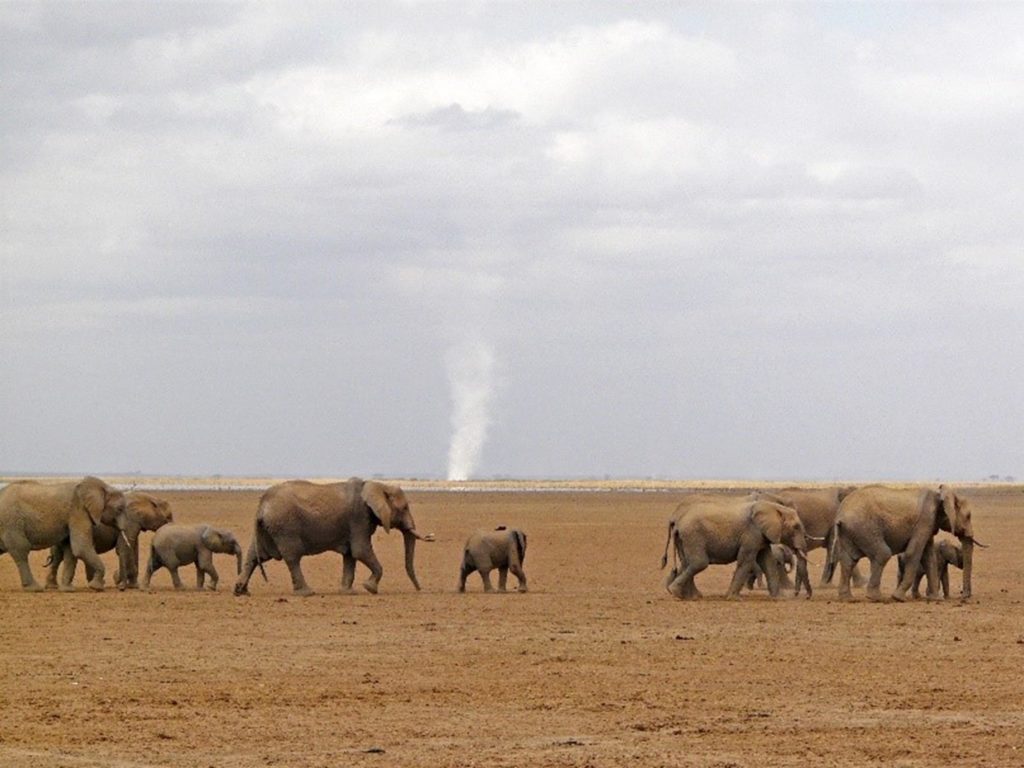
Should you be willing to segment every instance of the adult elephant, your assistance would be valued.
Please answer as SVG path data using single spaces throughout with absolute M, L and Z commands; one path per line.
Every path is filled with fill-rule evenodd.
M 313 595 L 301 572 L 300 563 L 301 557 L 334 550 L 343 556 L 342 589 L 351 592 L 357 560 L 369 568 L 372 573 L 363 586 L 371 593 L 376 593 L 383 570 L 372 548 L 372 537 L 378 526 L 389 532 L 393 526 L 401 531 L 404 539 L 406 572 L 416 589 L 421 589 L 413 567 L 416 540 L 434 541 L 433 534 L 421 535 L 416 529 L 406 496 L 400 486 L 352 478 L 347 481 L 327 484 L 317 484 L 306 481 L 291 481 L 272 486 L 261 498 L 256 515 L 253 538 L 242 570 L 234 589 L 236 595 L 248 594 L 248 581 L 257 566 L 266 578 L 262 563 L 271 559 L 284 561 L 289 569 L 295 595 Z
M 736 597 L 757 564 L 767 576 L 769 594 L 776 598 L 780 591 L 780 577 L 772 553 L 771 544 L 788 545 L 800 557 L 805 557 L 807 543 L 802 524 L 794 509 L 764 500 L 710 498 L 690 504 L 676 522 L 672 533 L 680 560 L 680 569 L 668 587 L 671 594 L 684 599 L 699 597 L 700 593 L 694 583 L 694 577 L 712 564 L 737 563 L 727 597 Z
M 934 535 L 940 530 L 948 531 L 959 539 L 963 552 L 962 597 L 971 597 L 971 586 L 974 540 L 970 504 L 950 487 L 942 484 L 939 488 L 897 489 L 877 485 L 860 488 L 845 498 L 841 505 L 835 526 L 833 559 L 841 567 L 839 597 L 845 600 L 851 598 L 850 581 L 853 567 L 860 558 L 867 557 L 872 565 L 866 593 L 869 600 L 881 600 L 880 584 L 883 570 L 890 557 L 904 554 L 905 570 L 892 596 L 896 601 L 903 601 L 912 587 L 922 564 L 928 568 L 928 597 L 936 596 L 936 561 L 931 552 Z
M 125 495 L 96 477 L 86 477 L 81 480 L 54 484 L 44 484 L 33 481 L 16 481 L 0 490 L 0 553 L 9 552 L 17 564 L 23 589 L 37 592 L 44 588 L 34 579 L 28 564 L 29 551 L 49 548 L 67 541 L 72 555 L 85 561 L 93 573 L 88 586 L 97 591 L 104 589 L 105 568 L 95 549 L 92 532 L 95 525 L 109 525 L 120 531 L 127 526 Z M 71 589 L 69 570 L 62 575 L 61 589 Z
M 104 524 L 94 525 L 92 531 L 94 547 L 99 555 L 116 548 L 120 568 L 115 575 L 115 582 L 120 590 L 138 588 L 139 563 L 138 544 L 141 531 L 155 531 L 174 520 L 168 501 L 140 492 L 125 493 L 126 504 L 124 529 L 120 530 L 116 527 Z M 58 569 L 62 561 L 71 570 L 66 582 L 72 583 L 77 562 L 71 551 L 69 542 L 63 542 L 51 548 L 46 588 L 57 588 Z M 87 562 L 86 567 L 87 579 L 92 579 L 93 571 Z
M 820 582 L 822 586 L 830 583 L 834 569 L 830 561 L 832 532 L 842 501 L 856 489 L 852 486 L 810 489 L 793 487 L 765 492 L 763 496 L 768 499 L 795 509 L 803 524 L 808 538 L 808 551 L 821 547 L 825 547 L 826 559 Z M 862 580 L 859 573 L 855 572 L 853 578 L 858 585 Z

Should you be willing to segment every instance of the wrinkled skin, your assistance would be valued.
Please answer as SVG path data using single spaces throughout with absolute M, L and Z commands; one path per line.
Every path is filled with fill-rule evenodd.
M 300 596 L 313 594 L 302 573 L 300 563 L 302 557 L 329 551 L 340 553 L 343 558 L 342 591 L 351 592 L 357 562 L 363 563 L 372 573 L 362 586 L 369 592 L 376 593 L 382 574 L 382 568 L 373 550 L 372 537 L 378 526 L 389 532 L 393 526 L 402 533 L 405 546 L 405 563 L 407 575 L 418 591 L 420 586 L 413 567 L 416 540 L 434 541 L 433 534 L 420 534 L 416 529 L 406 496 L 399 486 L 353 478 L 340 483 L 316 484 L 305 481 L 291 481 L 279 484 L 267 490 L 261 499 L 257 510 L 253 537 L 234 591 L 236 595 L 247 594 L 249 581 L 254 570 L 268 560 L 284 560 L 290 572 L 294 593 Z
M 471 535 L 464 546 L 463 561 L 460 569 L 458 591 L 465 592 L 467 577 L 474 572 L 479 572 L 486 592 L 494 591 L 490 579 L 490 571 L 496 568 L 499 572 L 499 591 L 505 592 L 509 570 L 518 578 L 518 592 L 527 592 L 527 580 L 523 568 L 527 542 L 526 535 L 520 530 L 500 527 L 492 531 L 479 531 Z
M 698 499 L 684 511 L 671 531 L 680 564 L 678 569 L 673 569 L 667 588 L 674 596 L 685 599 L 699 597 L 700 593 L 694 583 L 694 577 L 712 564 L 737 563 L 727 597 L 736 597 L 756 566 L 760 566 L 767 576 L 769 594 L 776 598 L 780 591 L 779 570 L 771 551 L 771 544 L 785 544 L 803 557 L 806 551 L 806 540 L 802 525 L 795 510 L 768 501 L 730 498 Z
M 870 486 L 859 489 L 844 499 L 837 517 L 834 545 L 836 551 L 835 558 L 841 568 L 839 595 L 842 600 L 851 598 L 850 581 L 853 567 L 860 558 L 867 557 L 872 565 L 866 593 L 869 600 L 881 600 L 880 584 L 884 567 L 892 556 L 903 554 L 905 565 L 904 574 L 892 595 L 893 600 L 904 601 L 921 568 L 925 568 L 928 581 L 927 597 L 932 598 L 937 595 L 937 563 L 931 552 L 934 535 L 940 530 L 948 531 L 959 539 L 963 554 L 963 577 L 962 598 L 970 598 L 974 542 L 970 505 L 950 487 L 942 485 L 937 489 L 893 489 L 882 486 Z
M 851 486 L 807 489 L 794 487 L 760 493 L 760 497 L 795 509 L 803 525 L 808 538 L 808 552 L 821 547 L 825 549 L 826 559 L 819 585 L 824 586 L 832 581 L 834 567 L 830 559 L 832 549 L 831 544 L 832 533 L 841 502 L 857 488 Z M 855 571 L 853 578 L 855 584 L 859 585 L 864 581 L 859 572 Z
M 116 548 L 120 568 L 113 579 L 119 589 L 138 589 L 139 536 L 142 531 L 154 531 L 174 520 L 168 502 L 142 492 L 125 493 L 126 505 L 124 535 L 114 526 L 103 524 L 93 525 L 92 532 L 94 546 L 97 553 L 102 554 Z M 73 581 L 77 559 L 73 556 L 68 542 L 62 542 L 51 549 L 46 585 L 48 589 L 57 587 L 58 568 L 63 561 L 65 569 L 70 569 L 69 582 Z M 90 581 L 93 577 L 92 568 L 86 563 L 86 576 Z
M 933 543 L 931 554 L 936 559 L 938 580 L 942 589 L 943 597 L 948 599 L 950 594 L 949 579 L 949 567 L 963 570 L 963 549 L 960 544 L 948 539 L 944 539 Z M 926 576 L 923 568 L 918 574 L 914 582 L 911 593 L 914 598 L 920 598 L 920 582 Z M 906 568 L 906 558 L 902 554 L 897 557 L 898 565 L 898 579 L 902 581 Z
M 23 589 L 30 591 L 40 591 L 44 588 L 34 578 L 28 564 L 28 552 L 52 547 L 67 541 L 72 557 L 82 559 L 92 570 L 93 574 L 88 587 L 98 591 L 104 588 L 105 567 L 94 547 L 92 533 L 94 525 L 109 525 L 120 531 L 127 527 L 125 495 L 96 477 L 86 477 L 81 480 L 55 484 L 44 484 L 33 481 L 16 481 L 0 490 L 0 553 L 9 552 L 17 564 Z M 72 589 L 70 578 L 72 574 L 66 568 L 58 588 L 67 591 Z
M 206 576 L 210 577 L 209 590 L 216 591 L 219 580 L 219 576 L 213 564 L 213 553 L 230 554 L 236 557 L 236 573 L 240 573 L 242 564 L 242 548 L 233 534 L 229 531 L 208 525 L 169 525 L 162 526 L 156 533 L 151 544 L 149 560 L 142 587 L 148 591 L 153 574 L 163 566 L 170 571 L 174 589 L 184 589 L 177 571 L 180 566 L 195 563 L 197 575 L 197 590 L 203 590 Z

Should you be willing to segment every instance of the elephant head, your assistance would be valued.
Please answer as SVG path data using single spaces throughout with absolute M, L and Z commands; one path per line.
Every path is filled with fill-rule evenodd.
M 804 559 L 807 547 L 806 533 L 795 509 L 775 503 L 761 500 L 754 502 L 751 506 L 751 519 L 765 537 L 773 544 L 784 544 L 794 551 L 797 556 Z
M 402 532 L 405 549 L 405 566 L 408 577 L 416 589 L 420 591 L 420 585 L 416 576 L 414 566 L 416 540 L 434 541 L 433 534 L 420 534 L 416 529 L 407 497 L 400 487 L 375 481 L 366 481 L 362 486 L 361 497 L 387 533 L 394 527 Z
M 130 525 L 125 494 L 97 478 L 89 476 L 85 478 L 76 485 L 74 495 L 74 504 L 86 514 L 93 526 L 106 525 L 117 529 L 123 538 L 125 529 Z
M 242 548 L 233 534 L 227 531 L 216 529 L 210 526 L 205 526 L 200 533 L 200 539 L 203 545 L 212 552 L 224 554 L 235 554 L 237 565 L 236 573 L 240 575 L 242 566 Z
M 173 522 L 173 514 L 167 501 L 159 499 L 144 493 L 128 493 L 126 499 L 129 515 L 137 521 L 141 530 L 155 531 L 164 525 Z
M 973 566 L 973 552 L 976 542 L 974 538 L 970 506 L 967 500 L 955 493 L 954 489 L 942 484 L 939 489 L 939 497 L 942 509 L 942 514 L 938 520 L 939 528 L 950 532 L 960 540 L 962 548 L 962 597 L 967 598 L 971 597 L 971 581 Z

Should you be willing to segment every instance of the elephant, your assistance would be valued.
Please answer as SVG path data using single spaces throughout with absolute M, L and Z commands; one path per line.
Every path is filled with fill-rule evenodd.
M 126 525 L 121 536 L 117 528 L 107 525 L 94 525 L 92 531 L 93 542 L 97 553 L 102 554 L 116 548 L 120 567 L 114 580 L 120 590 L 138 588 L 138 542 L 141 531 L 155 531 L 164 525 L 173 521 L 173 515 L 168 502 L 142 492 L 130 492 L 125 494 L 126 504 Z M 73 580 L 77 560 L 72 555 L 69 545 L 66 541 L 51 548 L 46 588 L 56 588 L 58 568 L 63 561 L 66 568 L 70 568 L 69 583 Z M 86 564 L 87 578 L 92 579 L 92 568 Z
M 47 549 L 66 541 L 72 556 L 84 560 L 92 572 L 89 587 L 100 592 L 104 587 L 105 566 L 96 551 L 93 541 L 93 527 L 103 524 L 122 532 L 128 527 L 125 494 L 95 477 L 88 476 L 80 480 L 53 484 L 44 484 L 29 480 L 12 482 L 0 491 L 0 553 L 9 552 L 17 564 L 23 589 L 27 591 L 41 591 L 44 587 L 35 580 L 29 567 L 28 556 L 31 550 Z M 71 590 L 71 572 L 66 569 L 59 586 L 61 590 Z
M 421 534 L 416 529 L 406 495 L 399 486 L 353 477 L 346 481 L 322 484 L 300 480 L 284 482 L 269 488 L 261 497 L 256 514 L 253 537 L 234 591 L 236 595 L 248 594 L 248 583 L 255 568 L 259 567 L 265 580 L 267 575 L 261 564 L 269 559 L 284 560 L 290 572 L 294 594 L 302 596 L 313 594 L 302 573 L 299 563 L 302 557 L 333 550 L 343 556 L 342 590 L 351 593 L 357 560 L 368 567 L 372 573 L 363 585 L 368 592 L 377 593 L 383 570 L 372 548 L 372 537 L 378 526 L 389 532 L 393 526 L 401 531 L 404 540 L 406 572 L 415 589 L 421 589 L 413 567 L 416 540 L 434 541 L 434 534 Z
M 963 549 L 960 544 L 948 539 L 942 539 L 941 541 L 933 542 L 932 555 L 937 560 L 937 571 L 938 581 L 941 586 L 944 598 L 948 598 L 950 593 L 949 582 L 949 566 L 963 570 Z M 921 580 L 926 576 L 923 571 L 919 571 L 914 583 L 911 594 L 917 599 L 920 595 L 919 589 Z M 897 557 L 898 567 L 898 579 L 902 581 L 906 568 L 906 558 L 902 554 Z
M 213 563 L 213 553 L 234 554 L 237 562 L 236 573 L 240 575 L 242 566 L 242 548 L 232 532 L 203 524 L 193 525 L 168 524 L 160 528 L 153 537 L 148 564 L 144 575 L 142 588 L 148 592 L 152 575 L 163 566 L 170 571 L 174 588 L 181 590 L 183 586 L 177 571 L 180 566 L 195 563 L 197 574 L 197 589 L 202 591 L 206 575 L 210 577 L 209 590 L 216 591 L 219 577 Z
M 834 528 L 832 561 L 841 567 L 839 598 L 851 598 L 850 582 L 853 566 L 862 557 L 868 557 L 872 566 L 866 592 L 868 600 L 881 600 L 880 584 L 884 566 L 893 555 L 904 554 L 905 570 L 891 598 L 903 602 L 921 567 L 926 567 L 928 579 L 928 597 L 936 595 L 937 564 L 931 553 L 933 537 L 940 529 L 950 532 L 961 541 L 963 567 L 962 598 L 970 598 L 974 542 L 970 503 L 948 486 L 941 484 L 937 490 L 929 488 L 896 489 L 876 485 L 859 488 L 843 500 Z
M 813 593 L 808 574 L 806 558 L 799 558 L 788 546 L 781 544 L 771 544 L 771 551 L 772 557 L 779 570 L 781 590 L 794 590 L 794 596 L 799 596 L 801 588 L 805 588 L 807 599 L 811 597 Z M 748 578 L 747 589 L 753 589 L 756 583 L 759 587 L 764 587 L 764 572 L 757 565 Z M 796 580 L 795 585 L 789 574 L 796 571 Z
M 500 526 L 492 531 L 477 531 L 468 538 L 464 547 L 463 561 L 460 570 L 458 588 L 459 593 L 465 592 L 466 578 L 475 571 L 480 573 L 485 591 L 492 592 L 493 588 L 490 579 L 490 571 L 496 567 L 499 572 L 499 591 L 505 592 L 508 572 L 511 571 L 518 579 L 518 592 L 527 592 L 527 579 L 523 569 L 527 543 L 527 536 L 520 529 L 509 529 L 505 526 Z
M 857 488 L 853 486 L 837 487 L 809 489 L 794 487 L 762 492 L 760 496 L 768 500 L 796 509 L 807 535 L 809 551 L 821 547 L 825 547 L 826 559 L 819 585 L 824 586 L 829 583 L 834 570 L 829 561 L 831 550 L 831 535 L 841 502 Z M 860 573 L 855 571 L 854 584 L 864 583 Z
M 735 598 L 757 564 L 765 572 L 770 595 L 779 596 L 780 578 L 770 545 L 783 543 L 788 546 L 801 558 L 805 557 L 807 543 L 803 526 L 795 510 L 769 501 L 718 497 L 698 500 L 688 506 L 671 530 L 681 567 L 673 570 L 668 589 L 674 596 L 685 599 L 700 597 L 701 593 L 694 584 L 694 577 L 711 564 L 737 563 L 727 597 Z

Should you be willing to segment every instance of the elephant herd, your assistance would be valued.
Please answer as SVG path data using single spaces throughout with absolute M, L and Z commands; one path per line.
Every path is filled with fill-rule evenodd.
M 176 525 L 167 503 L 144 493 L 124 493 L 91 476 L 57 485 L 17 480 L 0 489 L 0 553 L 9 552 L 17 565 L 24 590 L 42 590 L 27 564 L 30 550 L 50 549 L 46 586 L 69 591 L 78 559 L 84 561 L 90 589 L 103 590 L 105 567 L 98 555 L 116 548 L 119 566 L 114 581 L 120 589 L 139 587 L 138 542 L 142 530 L 155 531 L 141 586 L 146 590 L 155 571 L 167 567 L 176 588 L 183 587 L 176 570 L 183 565 L 195 564 L 198 588 L 218 586 L 213 553 L 235 555 L 238 575 L 233 594 L 246 595 L 252 574 L 268 560 L 284 560 L 296 595 L 312 594 L 299 564 L 303 557 L 329 551 L 343 555 L 342 590 L 352 591 L 357 561 L 371 571 L 363 587 L 376 594 L 383 570 L 373 550 L 372 537 L 378 528 L 399 530 L 404 540 L 406 573 L 417 590 L 421 588 L 414 569 L 416 542 L 435 538 L 417 531 L 406 495 L 399 486 L 354 478 L 339 483 L 283 482 L 268 489 L 259 500 L 250 544 L 246 553 L 232 533 L 209 525 Z M 665 586 L 672 595 L 685 600 L 701 596 L 694 579 L 711 564 L 737 564 L 726 596 L 733 598 L 762 575 L 773 598 L 787 585 L 787 564 L 796 570 L 795 592 L 812 592 L 807 570 L 807 552 L 821 546 L 827 555 L 821 583 L 831 582 L 837 565 L 840 571 L 839 597 L 849 599 L 858 561 L 866 558 L 871 566 L 865 595 L 872 600 L 881 600 L 880 581 L 886 562 L 897 555 L 900 579 L 892 598 L 899 601 L 918 594 L 918 584 L 926 576 L 928 597 L 937 596 L 939 582 L 949 596 L 948 566 L 963 569 L 961 597 L 970 598 L 975 542 L 969 503 L 948 486 L 899 490 L 875 485 L 858 488 L 791 489 L 740 496 L 710 493 L 688 494 L 671 515 L 661 565 L 665 569 L 671 551 L 673 563 Z M 503 527 L 475 533 L 465 542 L 457 589 L 464 592 L 468 576 L 478 571 L 486 591 L 492 591 L 490 571 L 499 570 L 499 589 L 504 592 L 509 571 L 517 578 L 519 592 L 528 589 L 523 569 L 527 540 L 523 531 Z M 942 530 L 958 538 L 958 543 L 936 537 Z
M 177 572 L 182 565 L 196 564 L 198 588 L 217 588 L 218 574 L 212 563 L 214 552 L 236 556 L 238 579 L 233 589 L 236 595 L 248 594 L 248 582 L 257 567 L 266 579 L 263 562 L 283 559 L 290 573 L 295 594 L 312 594 L 300 567 L 301 558 L 331 550 L 343 555 L 342 588 L 351 591 L 357 562 L 364 564 L 371 573 L 362 586 L 376 594 L 383 570 L 373 551 L 372 538 L 377 528 L 400 530 L 404 539 L 406 573 L 417 590 L 421 589 L 413 566 L 416 541 L 434 541 L 434 535 L 418 533 L 404 491 L 398 486 L 355 478 L 327 485 L 294 480 L 270 487 L 261 498 L 256 512 L 252 540 L 243 560 L 243 549 L 232 533 L 209 525 L 176 525 L 167 503 L 144 493 L 125 493 L 92 476 L 77 481 L 46 485 L 31 480 L 12 482 L 0 490 L 0 554 L 9 553 L 17 565 L 23 589 L 34 592 L 44 589 L 34 578 L 27 559 L 32 550 L 49 549 L 47 586 L 70 591 L 77 561 L 84 560 L 90 589 L 103 590 L 105 567 L 98 555 L 116 548 L 119 568 L 114 580 L 119 589 L 138 588 L 138 540 L 141 530 L 155 531 L 141 588 L 148 589 L 153 573 L 166 566 L 177 589 L 183 586 Z M 492 591 L 490 571 L 499 570 L 499 590 L 505 591 L 508 571 L 517 577 L 519 592 L 528 589 L 523 567 L 527 538 L 521 530 L 501 528 L 474 533 L 465 544 L 459 577 L 459 591 L 464 591 L 467 576 L 478 571 L 486 591 Z
M 909 590 L 916 597 L 922 577 L 928 577 L 927 597 L 935 597 L 941 580 L 945 596 L 949 596 L 948 569 L 950 564 L 963 569 L 962 598 L 970 598 L 975 542 L 969 503 L 949 487 L 902 489 L 873 485 L 859 488 L 804 489 L 796 488 L 738 496 L 704 493 L 692 494 L 677 506 L 669 522 L 662 567 L 666 566 L 671 548 L 674 563 L 665 585 L 670 593 L 683 600 L 701 596 L 693 578 L 711 564 L 737 563 L 727 596 L 734 597 L 759 574 L 764 574 L 770 594 L 777 597 L 782 587 L 781 563 L 790 555 L 795 558 L 797 594 L 803 584 L 809 598 L 812 590 L 807 573 L 806 552 L 820 546 L 827 551 L 822 583 L 831 583 L 837 564 L 840 570 L 839 598 L 849 599 L 858 561 L 866 557 L 871 567 L 865 593 L 869 600 L 882 600 L 880 585 L 884 567 L 893 556 L 898 556 L 899 578 L 892 599 L 903 602 Z M 958 543 L 936 538 L 941 530 L 958 538 Z

